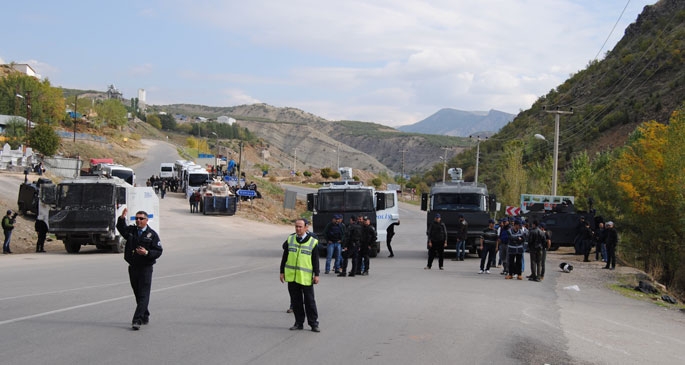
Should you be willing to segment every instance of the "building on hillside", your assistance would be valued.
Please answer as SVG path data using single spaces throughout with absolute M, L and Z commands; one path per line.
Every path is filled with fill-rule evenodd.
M 144 112 L 146 108 L 146 90 L 141 88 L 142 89 L 138 89 L 138 106 L 139 110 Z
M 26 64 L 12 64 L 12 68 L 16 69 L 15 70 L 38 79 L 41 79 L 41 75 L 37 74 L 33 68 L 30 65 Z
M 0 133 L 4 133 L 6 125 L 12 120 L 16 120 L 21 121 L 22 125 L 26 125 L 26 118 L 21 116 L 9 115 L 0 115 Z M 34 128 L 34 124 L 32 121 L 30 124 L 30 128 Z
M 121 100 L 123 99 L 123 95 L 112 83 L 111 86 L 110 84 L 106 93 L 108 99 L 114 99 Z

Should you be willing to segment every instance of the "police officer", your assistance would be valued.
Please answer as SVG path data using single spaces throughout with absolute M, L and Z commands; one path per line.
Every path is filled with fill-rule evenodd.
M 313 332 L 320 332 L 318 318 L 318 313 L 316 305 L 313 285 L 319 283 L 319 258 L 317 245 L 319 241 L 308 233 L 308 221 L 302 218 L 295 220 L 295 233 L 290 235 L 283 244 L 283 254 L 280 266 L 280 283 L 288 282 L 288 289 L 295 319 L 295 323 L 289 330 L 302 330 L 306 313 L 306 318 Z
M 12 210 L 7 210 L 6 215 L 2 219 L 2 226 L 4 235 L 3 254 L 11 254 L 10 243 L 11 237 L 15 222 L 17 214 L 12 212 Z
M 341 270 L 337 277 L 343 277 L 347 276 L 347 269 L 348 261 L 352 261 L 351 269 L 349 275 L 350 277 L 354 277 L 357 269 L 358 252 L 362 234 L 362 227 L 359 225 L 355 216 L 351 216 L 344 240 L 344 246 L 342 251 L 343 259 Z
M 46 238 L 48 230 L 47 224 L 41 219 L 36 219 L 34 226 L 34 228 L 37 233 L 36 253 L 42 253 L 46 252 L 44 249 L 44 245 Z
M 117 229 L 126 240 L 124 255 L 124 260 L 130 264 L 128 269 L 130 282 L 136 299 L 136 307 L 132 321 L 132 330 L 139 330 L 141 325 L 148 323 L 150 314 L 148 308 L 153 270 L 153 266 L 161 255 L 163 251 L 159 236 L 153 229 L 148 226 L 148 214 L 144 211 L 138 211 L 135 215 L 135 225 L 127 226 L 126 222 L 128 209 L 124 208 L 122 215 L 118 218 L 117 225 Z
M 430 270 L 436 254 L 438 255 L 439 269 L 443 271 L 444 250 L 447 245 L 447 232 L 445 224 L 441 222 L 441 214 L 436 214 L 433 221 L 428 227 L 427 233 L 428 239 L 428 245 L 429 253 L 427 266 L 423 269 Z
M 369 255 L 373 245 L 376 241 L 377 235 L 375 228 L 371 225 L 371 221 L 369 217 L 365 216 L 363 217 L 362 234 L 362 241 L 360 247 L 360 252 L 359 256 L 360 264 L 363 259 L 363 271 L 360 275 L 366 276 L 369 274 L 370 262 Z

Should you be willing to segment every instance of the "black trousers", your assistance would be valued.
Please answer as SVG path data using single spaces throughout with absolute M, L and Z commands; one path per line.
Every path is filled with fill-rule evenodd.
M 607 250 L 607 258 L 606 267 L 609 268 L 615 268 L 616 264 L 616 256 L 615 254 L 616 250 L 616 246 L 608 245 L 606 246 Z
M 47 232 L 37 232 L 38 240 L 37 238 L 36 248 L 36 252 L 39 252 L 44 250 L 44 243 L 46 239 Z
M 491 266 L 491 263 L 495 262 L 496 247 L 496 243 L 483 243 L 483 250 L 481 251 L 481 255 L 480 270 L 489 270 Z
M 133 318 L 133 322 L 147 320 L 150 315 L 148 308 L 149 303 L 152 277 L 153 269 L 153 265 L 139 266 L 134 266 L 130 265 L 128 270 L 130 282 L 136 299 L 136 307 Z
M 358 264 L 358 247 L 352 247 L 347 249 L 347 250 L 343 252 L 343 260 L 341 268 L 341 273 L 346 273 L 347 269 L 348 261 L 352 262 L 350 273 L 355 274 L 358 268 L 357 264 Z
M 318 313 L 315 300 L 314 285 L 306 286 L 293 282 L 288 282 L 288 290 L 295 319 L 295 324 L 299 326 L 304 325 L 305 315 L 308 323 L 311 327 L 318 327 L 319 324 L 318 319 Z
M 443 267 L 444 255 L 444 245 L 440 243 L 439 247 L 437 247 L 433 246 L 433 247 L 429 249 L 429 253 L 427 266 L 430 268 L 432 267 L 432 264 L 435 257 L 437 254 L 438 259 L 439 267 Z

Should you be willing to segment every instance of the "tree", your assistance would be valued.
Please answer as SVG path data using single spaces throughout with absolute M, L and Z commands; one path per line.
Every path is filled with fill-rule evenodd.
M 151 114 L 147 116 L 146 121 L 146 122 L 152 126 L 157 129 L 162 129 L 162 125 L 161 120 L 159 116 L 155 114 Z
M 371 183 L 377 190 L 382 184 L 382 179 L 378 177 L 371 179 Z
M 527 192 L 523 190 L 526 188 L 527 176 L 526 170 L 522 167 L 523 147 L 523 142 L 518 140 L 505 143 L 503 155 L 500 161 L 501 165 L 500 172 L 500 179 L 499 190 L 501 193 L 502 202 L 506 205 L 518 205 L 520 202 L 520 195 Z
M 25 138 L 26 125 L 26 121 L 18 117 L 10 118 L 6 125 L 3 133 L 7 139 L 7 143 L 9 144 L 12 149 L 16 149 L 24 142 Z
M 620 199 L 615 203 L 622 214 L 622 232 L 623 258 L 634 260 L 633 264 L 642 264 L 643 268 L 668 286 L 673 283 L 680 268 L 684 253 L 680 243 L 685 232 L 685 220 L 682 213 L 685 208 L 685 197 L 682 192 L 685 182 L 685 145 L 681 142 L 685 131 L 685 108 L 672 113 L 668 126 L 653 121 L 645 123 L 638 128 L 618 157 L 615 164 L 615 185 L 620 194 Z
M 173 116 L 166 114 L 159 115 L 163 131 L 164 130 L 166 130 L 173 131 L 177 129 L 177 124 L 175 119 Z
M 41 123 L 29 132 L 29 138 L 31 147 L 46 156 L 53 156 L 58 150 L 60 143 L 60 139 L 58 135 L 51 126 L 46 123 Z
M 16 72 L 11 72 L 5 77 L 0 77 L 0 114 L 11 115 L 26 116 L 27 104 L 30 97 L 31 120 L 34 122 L 56 122 L 62 120 L 64 116 L 64 109 L 65 101 L 61 89 L 52 87 L 48 79 L 39 80 L 31 76 Z
M 127 121 L 126 118 L 126 109 L 120 100 L 113 99 L 109 99 L 96 104 L 95 109 L 97 116 L 95 119 L 95 127 L 101 127 L 104 125 L 114 128 L 119 128 L 125 125 Z

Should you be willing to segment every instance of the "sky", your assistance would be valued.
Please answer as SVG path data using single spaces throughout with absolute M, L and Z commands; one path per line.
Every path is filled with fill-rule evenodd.
M 3 27 L 6 31 L 0 41 L 0 63 L 28 63 L 54 86 L 76 89 L 105 91 L 113 83 L 127 98 L 136 97 L 139 89 L 146 89 L 146 103 L 157 105 L 183 103 L 225 107 L 257 103 L 297 108 L 330 120 L 355 120 L 397 127 L 418 122 L 443 108 L 476 111 L 497 110 L 514 114 L 529 108 L 538 99 L 614 47 L 645 6 L 658 0 L 348 0 L 344 1 L 314 0 L 166 0 L 70 1 L 38 0 L 29 2 L 14 1 L 3 4 Z

